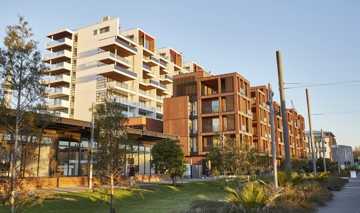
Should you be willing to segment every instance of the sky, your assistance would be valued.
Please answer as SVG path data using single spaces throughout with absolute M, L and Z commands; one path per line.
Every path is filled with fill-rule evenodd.
M 193 61 L 215 75 L 236 72 L 249 80 L 251 86 L 256 86 L 272 84 L 274 95 L 274 101 L 280 102 L 276 56 L 276 50 L 281 52 L 286 104 L 286 108 L 294 108 L 305 117 L 306 130 L 309 131 L 309 124 L 306 93 L 308 89 L 313 130 L 331 131 L 340 145 L 360 146 L 360 108 L 360 1 L 356 0 L 338 1 L 332 0 L 299 1 L 277 0 L 217 0 L 183 0 L 179 1 L 169 0 L 130 0 L 75 1 L 63 0 L 59 2 L 39 0 L 31 1 L 21 0 L 1 1 L 0 8 L 0 40 L 4 39 L 6 26 L 18 24 L 18 15 L 24 15 L 34 33 L 34 39 L 39 41 L 39 50 L 46 56 L 45 43 L 50 41 L 44 36 L 50 32 L 65 28 L 74 30 L 100 22 L 104 16 L 120 19 L 121 29 L 139 28 L 156 38 L 156 48 L 170 47 L 183 54 L 183 61 Z

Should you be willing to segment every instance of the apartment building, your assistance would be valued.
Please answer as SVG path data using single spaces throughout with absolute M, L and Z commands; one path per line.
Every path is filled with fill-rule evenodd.
M 194 164 L 202 164 L 205 156 L 208 152 L 210 146 L 217 142 L 214 136 L 222 136 L 224 140 L 233 139 L 239 143 L 246 143 L 250 146 L 254 146 L 252 138 L 252 124 L 250 98 L 250 82 L 237 73 L 232 73 L 215 76 L 205 72 L 199 71 L 181 75 L 174 77 L 174 91 L 173 98 L 164 99 L 165 114 L 164 112 L 164 133 L 175 135 L 179 135 L 188 161 Z
M 335 146 L 336 148 L 337 144 L 336 139 L 334 134 L 330 131 L 323 131 L 322 135 L 320 130 L 313 130 L 314 140 L 314 142 L 315 158 L 324 157 L 333 160 L 333 154 L 331 150 L 331 147 Z M 308 153 L 308 159 L 312 159 L 312 151 L 311 146 L 310 131 L 306 131 L 305 133 L 307 138 L 309 142 L 307 147 Z
M 251 87 L 251 105 L 252 121 L 252 125 L 253 143 L 260 153 L 267 154 L 271 155 L 271 137 L 270 114 L 270 106 L 266 104 L 269 99 L 269 94 L 267 86 L 259 86 L 255 87 Z
M 187 69 L 183 69 L 182 54 L 169 47 L 156 49 L 156 38 L 138 28 L 123 31 L 120 27 L 119 18 L 104 17 L 102 22 L 75 30 L 63 29 L 51 32 L 46 35 L 51 41 L 46 44 L 46 48 L 50 53 L 42 58 L 49 66 L 48 77 L 42 81 L 48 86 L 48 97 L 49 109 L 58 116 L 83 120 L 90 120 L 91 114 L 87 109 L 91 107 L 92 103 L 101 103 L 106 95 L 110 95 L 122 104 L 125 114 L 129 117 L 145 116 L 150 118 L 163 120 L 163 99 L 171 96 L 173 92 L 173 76 L 203 69 L 192 63 L 186 64 Z

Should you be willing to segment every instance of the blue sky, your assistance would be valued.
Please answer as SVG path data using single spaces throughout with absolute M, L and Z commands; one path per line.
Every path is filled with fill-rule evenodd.
M 285 90 L 287 108 L 291 108 L 293 104 L 297 111 L 305 117 L 308 131 L 308 117 L 305 88 L 309 89 L 311 108 L 311 114 L 324 114 L 312 116 L 313 129 L 333 132 L 339 144 L 354 146 L 359 146 L 360 102 L 359 97 L 360 83 L 360 1 L 355 0 L 339 1 L 330 0 L 306 1 L 265 0 L 261 1 L 224 0 L 220 1 L 208 0 L 183 0 L 179 1 L 165 0 L 152 1 L 146 0 L 128 1 L 71 1 L 65 0 L 57 2 L 39 0 L 33 1 L 2 1 L 0 9 L 0 38 L 4 38 L 5 26 L 18 23 L 17 14 L 24 15 L 35 33 L 35 39 L 40 42 L 39 49 L 45 54 L 44 44 L 48 41 L 45 34 L 63 28 L 75 29 L 101 22 L 103 16 L 119 17 L 122 29 L 125 30 L 137 27 L 155 37 L 157 48 L 169 46 L 182 53 L 185 61 L 193 61 L 215 74 L 237 72 L 250 81 L 252 86 L 272 84 L 275 93 L 274 100 L 279 102 L 278 79 L 276 61 L 276 51 L 280 49 L 282 56 L 285 87 L 307 86 L 308 87 L 290 88 Z M 321 86 L 308 86 L 312 84 L 322 84 L 355 81 L 350 83 Z

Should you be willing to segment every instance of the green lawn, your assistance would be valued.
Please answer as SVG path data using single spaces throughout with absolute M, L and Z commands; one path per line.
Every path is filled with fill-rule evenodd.
M 183 183 L 176 187 L 167 185 L 155 185 L 141 186 L 140 188 L 131 190 L 116 190 L 116 212 L 145 213 L 167 213 L 187 209 L 188 205 L 195 199 L 202 196 L 205 196 L 210 199 L 216 200 L 225 198 L 228 194 L 224 189 L 224 179 L 199 182 Z M 109 212 L 109 208 L 106 204 L 98 202 L 94 202 L 94 197 L 98 196 L 97 194 L 84 191 L 85 192 L 71 193 L 64 193 L 59 195 L 55 195 L 55 197 L 59 196 L 65 199 L 60 200 L 48 200 L 44 201 L 42 207 L 37 206 L 24 212 L 29 213 L 96 213 Z

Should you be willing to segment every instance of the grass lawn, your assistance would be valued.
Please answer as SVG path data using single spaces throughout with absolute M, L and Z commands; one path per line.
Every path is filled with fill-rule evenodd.
M 116 212 L 145 213 L 167 213 L 186 209 L 191 202 L 197 198 L 203 196 L 213 200 L 217 200 L 225 198 L 229 193 L 224 190 L 224 179 L 214 180 L 199 182 L 185 183 L 181 183 L 176 187 L 168 185 L 152 185 L 142 186 L 136 189 L 117 190 L 115 203 L 116 207 Z M 98 194 L 85 191 L 84 192 L 70 193 L 65 193 L 54 196 L 65 198 L 58 200 L 45 200 L 42 206 L 36 206 L 24 212 L 28 213 L 96 213 L 109 212 L 109 206 L 103 203 L 97 202 L 94 201 Z

